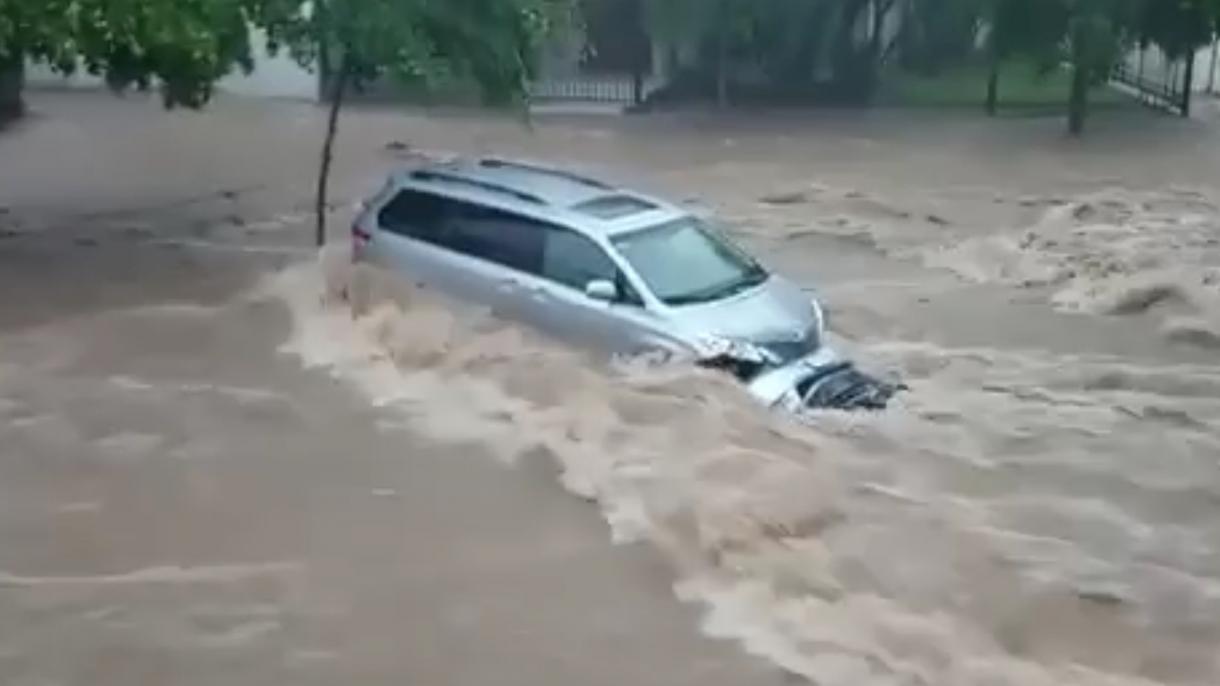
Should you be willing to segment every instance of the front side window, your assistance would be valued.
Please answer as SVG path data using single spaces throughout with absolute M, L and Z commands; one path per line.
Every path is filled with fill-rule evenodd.
M 695 217 L 687 217 L 672 222 L 618 236 L 613 241 L 614 246 L 632 266 L 658 299 L 669 305 L 677 306 L 711 302 L 731 296 L 765 282 L 770 276 L 757 262 Z
M 382 209 L 378 218 L 381 227 L 387 231 L 432 244 L 461 254 L 486 260 L 521 271 L 536 274 L 540 271 L 546 227 L 542 223 L 502 211 L 414 190 L 404 190 Z
M 591 240 L 574 232 L 560 229 L 553 229 L 547 232 L 543 265 L 543 276 L 557 282 L 583 291 L 588 283 L 595 280 L 605 280 L 614 281 L 618 271 L 616 266 L 598 245 Z
M 642 305 L 642 301 L 617 266 L 599 245 L 589 238 L 568 230 L 557 227 L 549 227 L 545 243 L 542 276 L 555 282 L 579 291 L 583 293 L 590 281 L 603 280 L 614 283 L 618 291 L 619 301 L 625 304 Z

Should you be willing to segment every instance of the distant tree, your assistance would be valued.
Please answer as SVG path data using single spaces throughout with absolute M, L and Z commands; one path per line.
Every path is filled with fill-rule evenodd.
M 868 102 L 876 88 L 881 65 L 890 54 L 885 20 L 907 0 L 646 0 L 648 23 L 654 36 L 671 45 L 699 48 L 702 71 L 720 103 L 727 103 L 732 63 L 745 63 L 760 70 L 771 86 L 785 92 L 799 91 L 816 81 L 826 96 L 853 102 Z
M 740 44 L 752 26 L 755 7 L 751 0 L 646 0 L 644 7 L 645 20 L 654 36 L 673 47 L 691 47 L 710 57 L 710 64 L 716 103 L 723 108 L 729 104 L 730 59 L 734 46 Z
M 1137 36 L 1142 48 L 1154 43 L 1171 59 L 1180 59 L 1188 56 L 1211 41 L 1216 27 L 1216 11 L 1220 4 L 1211 0 L 1144 0 L 1138 18 Z
M 489 104 L 524 103 L 542 39 L 555 24 L 570 16 L 571 8 L 566 0 L 296 0 L 249 0 L 255 23 L 266 28 L 273 51 L 283 46 L 304 66 L 318 65 L 323 74 L 330 106 L 317 183 L 315 238 L 318 245 L 325 243 L 329 177 L 340 113 L 350 90 L 383 78 L 427 84 L 466 78 L 478 86 Z
M 1215 0 L 989 0 L 989 53 L 992 65 L 986 102 L 987 112 L 994 113 L 997 105 L 999 64 L 1011 55 L 1020 54 L 1031 57 L 1045 70 L 1058 69 L 1065 63 L 1070 71 L 1070 86 L 1067 106 L 1069 132 L 1076 136 L 1083 133 L 1089 110 L 1089 91 L 1108 80 L 1117 61 L 1136 44 L 1156 43 L 1173 59 L 1190 55 L 1213 35 Z
M 1108 80 L 1115 64 L 1121 55 L 1131 47 L 1137 34 L 1142 0 L 1064 0 L 1067 13 L 1065 42 L 1067 61 L 1071 69 L 1071 82 L 1068 106 L 1069 131 L 1073 136 L 1083 133 L 1089 105 L 1088 96 L 1091 88 Z
M 880 72 L 888 51 L 888 46 L 884 44 L 885 19 L 897 5 L 897 0 L 835 0 L 833 18 L 829 26 L 833 28 L 831 56 L 832 81 L 838 98 L 844 101 L 865 104 L 870 102 L 880 82 Z
M 1066 38 L 1073 75 L 1069 109 L 1069 130 L 1078 136 L 1083 130 L 1088 109 L 1088 88 L 1107 79 L 1118 57 L 1137 44 L 1143 48 L 1154 43 L 1171 59 L 1184 59 L 1186 64 L 1185 88 L 1191 88 L 1195 52 L 1215 35 L 1220 17 L 1220 3 L 1215 0 L 1060 0 L 1066 3 L 1069 18 Z
M 1000 0 L 906 0 L 904 5 L 901 30 L 902 62 L 906 69 L 929 76 L 934 76 L 950 63 L 959 62 L 969 57 L 975 46 L 990 5 Z
M 983 20 L 985 24 L 989 72 L 985 100 L 985 109 L 988 115 L 994 116 L 998 108 L 1001 64 L 1015 56 L 1022 56 L 1045 70 L 1058 68 L 1061 59 L 1061 46 L 1067 25 L 1067 8 L 1061 0 L 981 0 Z

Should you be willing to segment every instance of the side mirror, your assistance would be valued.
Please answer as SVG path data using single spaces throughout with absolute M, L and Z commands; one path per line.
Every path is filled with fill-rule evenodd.
M 599 279 L 591 281 L 586 285 L 585 292 L 586 296 L 595 301 L 610 303 L 618 300 L 618 289 L 612 281 Z

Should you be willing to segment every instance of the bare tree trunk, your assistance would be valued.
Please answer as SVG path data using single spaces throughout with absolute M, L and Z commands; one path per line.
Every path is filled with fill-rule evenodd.
M 1069 132 L 1076 137 L 1083 133 L 1088 111 L 1088 93 L 1089 81 L 1087 67 L 1079 62 L 1083 61 L 1078 58 L 1073 68 L 1069 107 Z
M 726 108 L 729 100 L 728 89 L 728 56 L 729 8 L 727 0 L 720 0 L 717 10 L 716 63 L 716 89 L 717 107 Z
M 1192 48 L 1187 51 L 1186 58 L 1185 72 L 1183 78 L 1184 86 L 1181 104 L 1181 113 L 1183 117 L 1190 118 L 1194 86 L 1195 64 L 1197 56 L 1197 51 Z
M 315 239 L 317 247 L 322 247 L 326 241 L 329 178 L 333 159 L 333 147 L 337 132 L 339 115 L 343 104 L 350 76 L 350 72 L 346 57 L 342 55 L 337 69 L 330 75 L 333 79 L 330 95 L 330 107 L 324 144 L 322 149 L 315 208 L 316 216 L 316 226 Z
M 1005 16 L 1000 4 L 1003 0 L 993 0 L 989 4 L 990 11 L 986 15 L 989 25 L 987 37 L 987 49 L 989 61 L 989 70 L 985 106 L 985 111 L 988 117 L 996 116 L 998 109 L 1000 70 L 1006 45 L 1002 38 L 1002 32 L 1007 28 L 1001 26 L 1001 18 Z
M 985 107 L 986 115 L 992 117 L 996 116 L 998 109 L 998 103 L 1000 71 L 1001 62 L 998 52 L 993 48 L 991 51 L 989 69 Z
M 0 123 L 20 117 L 24 112 L 24 105 L 22 97 L 24 82 L 24 58 L 18 53 L 13 56 L 0 61 Z
M 1072 22 L 1070 31 L 1072 76 L 1068 107 L 1069 133 L 1074 136 L 1079 136 L 1083 133 L 1088 111 L 1088 91 L 1090 84 L 1090 71 L 1087 61 L 1088 51 L 1085 41 L 1086 30 L 1078 24 L 1081 20 L 1077 19 Z

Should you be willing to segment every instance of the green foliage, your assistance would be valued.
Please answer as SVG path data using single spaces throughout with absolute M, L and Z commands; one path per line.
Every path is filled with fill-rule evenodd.
M 360 86 L 389 76 L 408 83 L 427 84 L 465 79 L 476 83 L 487 101 L 497 104 L 524 100 L 543 38 L 558 24 L 573 18 L 569 0 L 245 0 L 252 22 L 266 30 L 272 52 L 284 49 L 305 67 L 319 66 L 328 80 L 331 104 L 319 170 L 315 209 L 317 245 L 322 245 L 326 238 L 329 175 L 340 113 L 348 86 Z
M 714 71 L 720 80 L 727 61 L 752 68 L 777 90 L 806 90 L 813 83 L 827 77 L 846 82 L 867 72 L 871 73 L 879 60 L 868 30 L 863 39 L 847 27 L 857 26 L 872 2 L 884 9 L 893 6 L 897 0 L 646 0 L 646 19 L 654 36 L 666 43 L 696 50 L 700 62 L 694 66 L 706 77 Z
M 0 56 L 24 55 L 68 74 L 82 67 L 92 74 L 103 75 L 116 90 L 132 86 L 147 88 L 154 82 L 160 84 L 166 106 L 200 107 L 211 97 L 213 83 L 236 67 L 248 70 L 252 66 L 244 0 L 0 0 Z
M 989 47 L 993 54 L 1002 59 L 1018 56 L 1028 57 L 1043 69 L 1049 70 L 1062 61 L 1062 40 L 1067 29 L 1068 7 L 1062 0 L 985 0 L 989 39 Z
M 698 39 L 706 34 L 710 27 L 713 14 L 707 11 L 707 0 L 644 0 L 645 20 L 654 36 L 661 40 L 673 43 L 679 43 L 693 38 Z
M 0 0 L 0 60 L 22 55 L 69 74 L 80 68 L 104 77 L 113 88 L 160 86 L 167 106 L 201 107 L 211 96 L 214 82 L 235 69 L 249 70 L 252 66 L 249 38 L 250 24 L 267 28 L 273 43 L 285 46 L 304 64 L 315 65 L 328 48 L 341 50 L 356 81 L 367 81 L 391 72 L 408 80 L 429 79 L 456 73 L 471 78 L 482 87 L 491 100 L 504 101 L 523 94 L 539 42 L 548 29 L 571 14 L 566 0 L 281 0 Z
M 900 70 L 889 75 L 883 93 L 884 103 L 897 106 L 940 109 L 955 108 L 976 108 L 986 90 L 991 73 L 990 66 L 978 62 L 946 67 L 934 76 Z M 1044 116 L 1061 112 L 1070 92 L 1071 76 L 1070 71 L 1060 68 L 1047 72 L 1040 63 L 1027 59 L 1015 57 L 1003 61 L 997 65 L 998 78 L 1003 87 L 1002 94 L 1003 115 L 1011 117 Z M 1108 110 L 1120 109 L 1138 106 L 1133 100 L 1119 91 L 1100 84 L 1089 91 L 1090 101 Z
M 1220 18 L 1220 3 L 1215 0 L 1163 0 L 1157 2 L 1145 1 L 1140 10 L 1138 36 L 1142 45 L 1155 44 L 1172 58 L 1182 57 L 1210 42 Z
M 963 62 L 973 50 L 980 26 L 985 18 L 985 3 L 980 0 L 914 0 L 905 4 L 903 15 L 903 25 L 901 38 L 902 58 L 904 65 L 922 74 L 933 75 L 950 64 Z
M 542 39 L 558 25 L 571 20 L 570 4 L 557 0 L 320 0 L 311 3 L 300 0 L 247 0 L 255 23 L 267 29 L 272 49 L 286 48 L 299 63 L 332 71 L 343 69 L 357 86 L 388 76 L 410 83 L 433 83 L 457 78 L 470 79 L 479 86 L 490 102 L 505 102 L 522 97 L 533 71 Z

